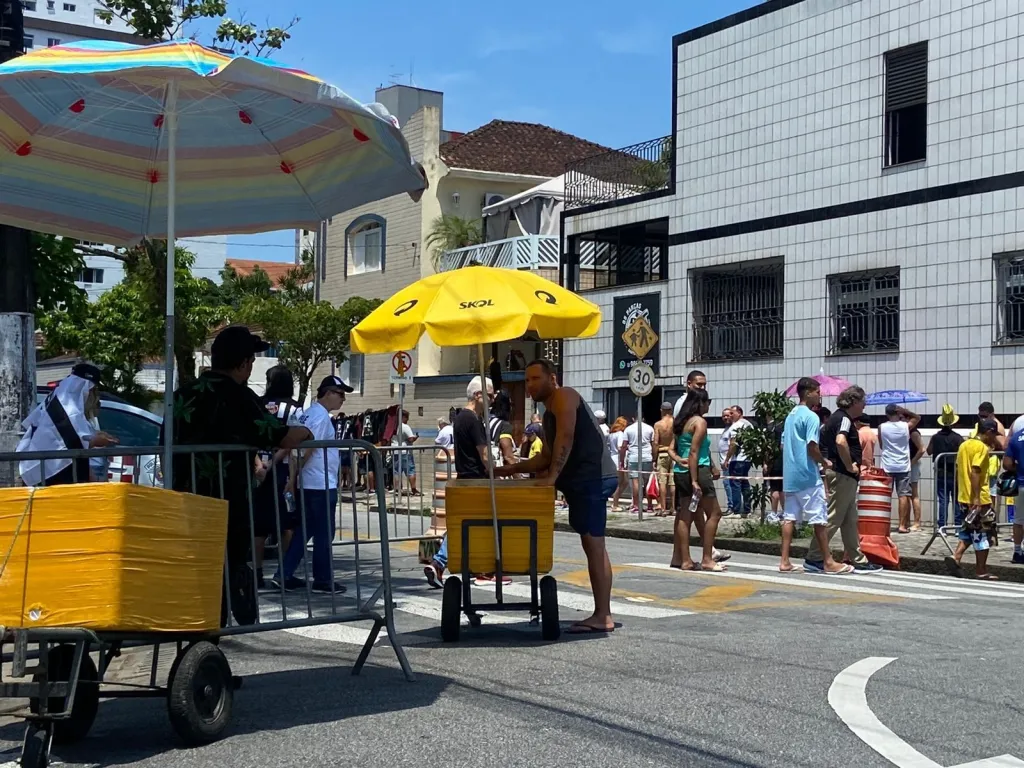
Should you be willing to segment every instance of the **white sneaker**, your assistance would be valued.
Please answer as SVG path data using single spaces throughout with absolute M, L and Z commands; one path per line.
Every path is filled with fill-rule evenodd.
M 729 553 L 723 552 L 717 549 L 718 548 L 713 548 L 712 553 L 713 560 L 717 563 L 728 561 L 733 556 Z

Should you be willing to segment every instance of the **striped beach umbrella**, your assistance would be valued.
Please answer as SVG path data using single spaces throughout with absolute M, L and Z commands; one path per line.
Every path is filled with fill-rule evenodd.
M 173 41 L 147 46 L 91 41 L 39 50 L 0 65 L 0 223 L 112 245 L 132 245 L 144 238 L 168 239 L 171 255 L 175 237 L 306 228 L 350 208 L 403 192 L 419 196 L 426 182 L 394 120 L 378 105 L 366 106 L 311 75 L 267 61 L 227 55 L 190 41 Z M 167 269 L 167 414 L 173 373 L 173 269 Z M 163 466 L 170 485 L 168 454 Z M 165 429 L 168 451 L 172 431 Z

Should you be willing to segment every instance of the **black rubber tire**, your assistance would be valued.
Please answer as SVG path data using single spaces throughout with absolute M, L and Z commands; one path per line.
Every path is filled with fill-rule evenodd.
M 86 647 L 80 666 L 77 686 L 69 718 L 53 720 L 53 742 L 59 745 L 72 744 L 85 738 L 93 725 L 98 711 L 99 701 L 99 678 L 97 668 Z M 69 644 L 55 646 L 49 651 L 47 665 L 50 682 L 70 682 L 71 671 L 76 646 Z M 51 697 L 47 706 L 48 713 L 62 712 L 64 705 L 64 697 Z M 30 703 L 30 710 L 35 714 L 39 714 L 39 699 L 32 699 Z M 43 675 L 39 673 L 33 676 L 33 682 L 40 682 Z
M 561 632 L 559 620 L 559 610 L 557 592 L 557 583 L 554 577 L 550 575 L 546 575 L 541 579 L 539 584 L 542 638 L 546 641 L 554 641 L 559 639 Z
M 451 576 L 444 582 L 442 599 L 441 620 L 441 635 L 443 642 L 453 643 L 458 641 L 461 627 L 461 608 L 462 586 L 461 580 L 455 576 Z
M 188 746 L 199 746 L 213 743 L 222 737 L 232 717 L 234 688 L 230 667 L 222 651 L 209 641 L 199 641 L 186 647 L 176 660 L 168 682 L 167 705 L 171 724 L 180 739 Z
M 20 762 L 21 768 L 48 768 L 51 738 L 46 725 L 30 723 L 27 727 Z

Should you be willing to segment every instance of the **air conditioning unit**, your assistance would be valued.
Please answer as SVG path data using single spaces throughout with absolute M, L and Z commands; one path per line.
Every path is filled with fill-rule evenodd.
M 496 193 L 485 193 L 483 204 L 483 208 L 497 203 L 505 199 L 507 195 Z

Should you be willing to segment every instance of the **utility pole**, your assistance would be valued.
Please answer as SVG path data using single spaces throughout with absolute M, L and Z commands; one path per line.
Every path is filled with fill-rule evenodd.
M 35 404 L 35 380 L 34 313 L 36 303 L 31 252 L 31 232 L 0 224 L 0 452 L 12 452 L 16 447 L 21 431 L 21 423 Z M 24 53 L 24 22 L 22 0 L 0 0 L 0 64 Z M 0 463 L 0 487 L 11 487 L 17 482 L 17 465 Z

